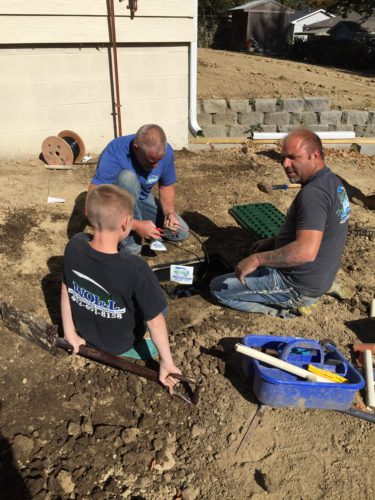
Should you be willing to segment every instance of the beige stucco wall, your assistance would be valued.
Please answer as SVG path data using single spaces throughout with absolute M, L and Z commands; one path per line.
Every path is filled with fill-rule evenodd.
M 56 135 L 63 129 L 73 130 L 83 138 L 88 152 L 99 152 L 114 135 L 113 110 L 110 75 L 106 2 L 102 0 L 53 2 L 38 0 L 32 3 L 18 1 L 6 2 L 0 1 L 0 157 L 39 155 L 42 140 L 50 135 Z M 141 124 L 155 121 L 165 128 L 170 143 L 177 149 L 188 143 L 188 59 L 189 43 L 193 38 L 192 2 L 188 0 L 169 0 L 161 1 L 140 0 L 135 18 L 131 20 L 125 2 L 115 1 L 119 68 L 123 134 L 134 132 Z

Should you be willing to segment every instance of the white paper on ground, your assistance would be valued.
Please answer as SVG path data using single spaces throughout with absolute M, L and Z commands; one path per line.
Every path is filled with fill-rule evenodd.
M 167 249 L 165 245 L 159 240 L 155 240 L 151 243 L 150 247 L 152 250 L 157 251 L 167 251 Z
M 175 265 L 171 265 L 170 268 L 170 281 L 176 282 L 182 284 L 192 284 L 193 282 L 194 267 L 190 266 Z
M 47 202 L 50 203 L 64 203 L 65 201 L 65 199 L 56 197 L 52 197 L 48 196 L 48 198 Z

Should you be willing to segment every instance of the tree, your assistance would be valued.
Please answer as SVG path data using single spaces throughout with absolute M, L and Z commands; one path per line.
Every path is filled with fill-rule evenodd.
M 339 14 L 345 17 L 350 11 L 355 12 L 362 15 L 366 18 L 370 17 L 371 15 L 375 13 L 375 5 L 374 0 L 336 0 L 330 2 L 329 10 Z

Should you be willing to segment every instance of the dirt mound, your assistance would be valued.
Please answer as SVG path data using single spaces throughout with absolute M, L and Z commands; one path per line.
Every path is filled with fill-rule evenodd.
M 358 72 L 297 62 L 258 55 L 214 50 L 210 49 L 198 49 L 198 96 L 205 99 L 218 98 L 281 98 L 312 96 L 325 96 L 331 98 L 332 108 L 369 110 L 374 109 L 375 95 L 375 74 L 366 74 Z

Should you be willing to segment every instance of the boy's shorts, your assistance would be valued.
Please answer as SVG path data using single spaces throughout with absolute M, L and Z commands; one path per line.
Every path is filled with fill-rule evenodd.
M 158 351 L 156 347 L 151 338 L 148 337 L 147 332 L 145 337 L 141 339 L 136 341 L 132 348 L 125 352 L 120 355 L 122 357 L 128 357 L 134 359 L 148 360 L 151 359 L 157 359 L 159 355 Z

